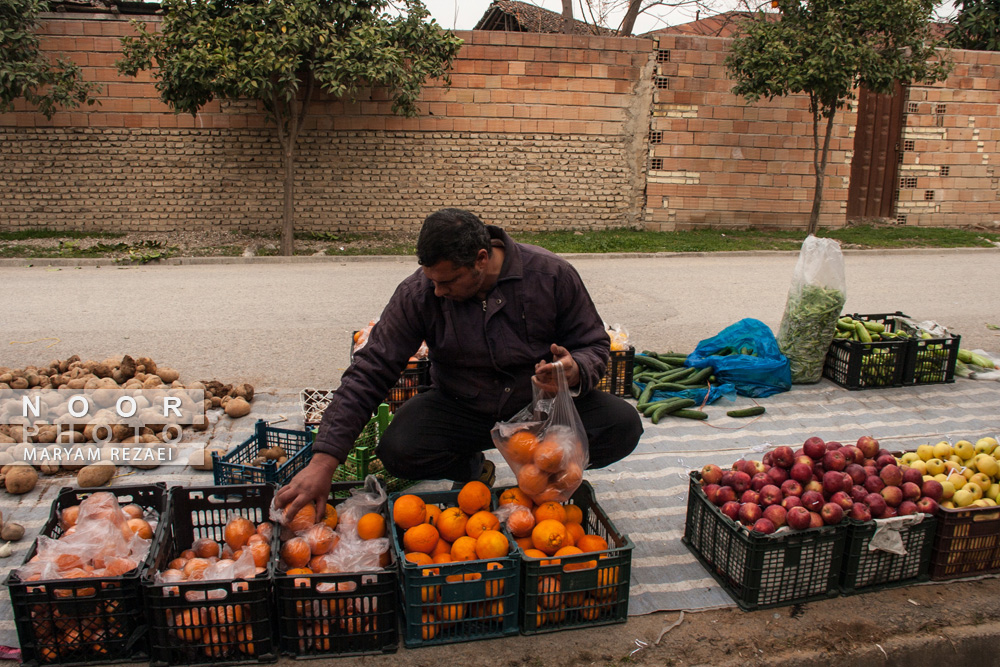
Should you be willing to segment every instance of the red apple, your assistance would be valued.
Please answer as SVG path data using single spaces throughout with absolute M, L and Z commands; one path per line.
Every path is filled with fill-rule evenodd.
M 875 518 L 879 518 L 883 517 L 887 506 L 883 497 L 878 493 L 871 493 L 866 497 L 864 502 L 870 508 L 872 517 Z
M 902 473 L 899 467 L 893 463 L 894 464 L 888 464 L 881 468 L 879 474 L 880 478 L 884 481 L 887 486 L 891 486 L 898 487 L 902 485 L 903 481 Z
M 791 496 L 796 497 L 801 496 L 803 489 L 802 485 L 797 481 L 793 479 L 790 479 L 783 482 L 780 488 L 785 497 Z
M 841 473 L 831 470 L 829 470 L 823 474 L 822 481 L 823 491 L 827 496 L 831 496 L 835 493 L 842 490 L 842 486 L 843 482 Z
M 916 503 L 910 500 L 905 500 L 900 503 L 897 509 L 897 516 L 903 516 L 912 515 L 917 513 L 917 507 Z
M 822 482 L 818 480 L 814 479 L 803 486 L 804 491 L 815 491 L 822 494 L 823 488 Z
M 864 487 L 871 493 L 879 493 L 885 487 L 885 483 L 881 477 L 875 475 L 871 475 L 864 481 Z
M 867 477 L 864 467 L 856 463 L 850 463 L 845 469 L 845 471 L 852 479 L 853 484 L 862 485 Z
M 812 480 L 813 474 L 812 465 L 807 465 L 803 463 L 796 463 L 791 467 L 790 474 L 790 478 L 802 484 L 805 484 Z
M 737 471 L 733 470 L 724 470 L 722 476 L 720 483 L 721 486 L 732 486 L 733 477 Z
M 702 484 L 720 484 L 723 474 L 722 468 L 715 464 L 706 464 L 701 470 L 701 476 Z
M 811 469 L 818 459 L 814 459 L 804 454 L 799 456 L 795 457 L 793 464 L 799 463 L 803 464 L 807 466 Z
M 798 507 L 802 505 L 800 496 L 787 496 L 782 500 L 781 505 L 784 509 L 789 510 L 794 507 Z
M 850 495 L 852 499 L 855 503 L 859 503 L 863 502 L 865 497 L 869 493 L 867 489 L 860 485 L 854 485 L 850 491 Z
M 824 498 L 820 492 L 808 490 L 802 493 L 802 503 L 805 508 L 811 511 L 818 511 L 824 503 Z
M 753 525 L 756 521 L 762 517 L 762 509 L 757 503 L 742 503 L 739 508 L 738 515 L 739 521 L 745 525 Z
M 719 491 L 721 487 L 716 484 L 707 484 L 702 489 L 706 496 L 709 501 L 714 504 L 718 505 L 717 500 Z
M 788 478 L 788 470 L 782 467 L 774 466 L 768 470 L 767 475 L 770 479 L 772 484 L 780 487 Z
M 802 447 L 804 454 L 814 459 L 818 459 L 822 457 L 826 450 L 824 441 L 820 438 L 814 436 L 809 438 L 804 442 Z
M 736 492 L 731 486 L 721 486 L 717 494 L 716 505 L 720 506 L 728 502 L 736 500 Z
M 827 525 L 836 525 L 840 523 L 844 516 L 844 508 L 839 504 L 835 502 L 828 502 L 823 505 L 820 511 L 823 522 Z
M 849 464 L 852 463 L 861 464 L 864 460 L 864 455 L 862 451 L 854 446 L 849 445 L 843 447 L 839 450 L 845 457 Z
M 729 501 L 720 507 L 722 513 L 734 521 L 737 521 L 740 506 L 738 502 L 734 501 Z
M 888 507 L 898 507 L 903 501 L 903 492 L 899 487 L 893 486 L 887 486 L 880 492 Z
M 916 502 L 917 511 L 927 514 L 934 514 L 938 507 L 938 502 L 932 498 L 927 496 L 925 496 Z
M 842 443 L 835 441 L 829 441 L 825 443 L 825 449 L 828 451 L 838 450 L 843 447 Z
M 794 464 L 794 453 L 790 447 L 786 446 L 779 446 L 771 452 L 771 456 L 772 464 L 781 468 L 788 469 Z
M 824 526 L 825 524 L 821 514 L 819 512 L 811 511 L 810 514 L 810 528 L 818 528 Z
M 892 453 L 885 449 L 880 448 L 874 458 L 877 460 L 882 457 L 887 456 L 893 456 Z
M 758 532 L 764 534 L 770 534 L 775 532 L 776 528 L 775 524 L 768 519 L 762 517 L 753 524 L 752 532 Z
M 865 458 L 875 458 L 879 448 L 879 442 L 870 436 L 861 436 L 858 440 L 856 445 L 863 453 Z
M 850 518 L 860 521 L 870 521 L 872 517 L 871 509 L 865 504 L 860 502 L 855 502 L 852 507 L 849 514 Z
M 940 482 L 934 479 L 931 479 L 923 482 L 921 487 L 922 495 L 927 497 L 937 503 L 941 500 L 943 492 L 943 488 Z
M 735 471 L 732 477 L 732 487 L 737 494 L 741 494 L 745 491 L 750 488 L 751 477 L 747 473 L 740 471 Z
M 763 518 L 770 520 L 776 528 L 780 528 L 786 524 L 787 510 L 780 505 L 776 504 L 765 507 L 763 511 Z
M 749 489 L 744 491 L 739 500 L 741 504 L 750 503 L 759 504 L 759 492 Z
M 881 518 L 890 518 L 898 516 L 897 508 L 887 506 Z
M 847 460 L 838 448 L 834 450 L 827 451 L 823 458 L 823 465 L 826 470 L 831 471 L 843 471 L 847 465 Z
M 920 498 L 922 494 L 920 485 L 910 482 L 904 482 L 901 488 L 902 490 L 904 500 L 913 501 L 914 502 Z
M 901 466 L 901 470 L 904 483 L 909 482 L 919 485 L 921 485 L 923 480 L 923 474 L 917 469 L 906 466 Z
M 772 452 L 766 452 L 762 458 L 762 463 L 767 467 L 774 465 L 772 454 Z
M 772 485 L 766 485 L 759 491 L 759 501 L 762 506 L 766 507 L 771 505 L 780 504 L 783 498 L 783 493 L 779 487 Z
M 751 479 L 751 489 L 755 491 L 759 491 L 764 486 L 771 483 L 770 477 L 765 473 L 756 473 Z
M 734 469 L 739 472 L 742 472 L 748 475 L 748 477 L 752 477 L 757 471 L 756 467 L 753 461 L 742 459 L 734 462 Z
M 795 530 L 803 530 L 809 528 L 811 520 L 811 514 L 805 507 L 797 506 L 788 510 L 786 517 L 787 526 Z
M 844 511 L 849 511 L 854 502 L 851 496 L 847 493 L 843 491 L 839 491 L 831 495 L 829 502 L 839 504 Z

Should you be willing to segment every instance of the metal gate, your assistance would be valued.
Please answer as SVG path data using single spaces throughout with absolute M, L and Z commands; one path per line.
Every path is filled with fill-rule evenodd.
M 905 97 L 903 88 L 898 82 L 892 95 L 875 94 L 863 88 L 859 92 L 857 120 L 847 206 L 847 219 L 870 218 L 894 218 L 895 197 L 898 187 L 898 169 Z

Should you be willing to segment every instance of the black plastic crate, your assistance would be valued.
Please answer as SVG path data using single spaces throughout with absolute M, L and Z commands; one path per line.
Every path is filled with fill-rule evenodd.
M 403 615 L 404 643 L 408 648 L 500 637 L 518 634 L 518 607 L 520 570 L 519 551 L 515 542 L 508 534 L 510 549 L 508 556 L 502 558 L 423 565 L 418 565 L 404 558 L 402 544 L 402 531 L 390 523 L 394 551 L 400 570 L 400 582 L 402 590 L 401 609 Z M 435 504 L 443 508 L 457 505 L 458 490 L 416 494 L 428 504 Z M 393 502 L 403 494 L 390 494 L 388 516 L 393 517 Z M 496 508 L 497 500 L 493 493 L 492 509 Z
M 1000 507 L 970 507 L 951 509 L 939 507 L 936 514 L 938 525 L 931 558 L 930 579 L 943 580 L 976 576 L 1000 572 Z
M 255 424 L 254 434 L 231 451 L 222 456 L 213 452 L 213 467 L 214 483 L 218 485 L 249 484 L 265 484 L 272 483 L 282 486 L 290 481 L 294 475 L 306 466 L 311 458 L 313 436 L 313 432 L 273 428 L 265 420 L 258 420 Z M 279 464 L 272 459 L 260 465 L 252 464 L 260 450 L 280 445 L 286 454 L 286 462 Z
M 144 660 L 148 655 L 147 629 L 142 613 L 140 577 L 152 561 L 152 547 L 146 560 L 135 569 L 124 575 L 23 582 L 13 570 L 6 579 L 24 665 L 57 664 L 103 664 Z M 167 518 L 169 497 L 164 484 L 156 484 L 101 489 L 62 488 L 52 504 L 50 516 L 40 534 L 57 540 L 63 533 L 58 513 L 98 492 L 113 492 L 121 505 L 133 503 L 159 514 L 153 548 Z M 37 541 L 26 555 L 25 564 L 36 554 Z
M 925 515 L 920 523 L 900 528 L 899 533 L 906 553 L 902 555 L 880 550 L 870 550 L 869 546 L 877 528 L 877 521 L 862 522 L 848 519 L 848 529 L 840 588 L 842 593 L 850 594 L 907 585 L 929 579 L 929 570 L 937 523 L 933 515 Z
M 764 535 L 751 533 L 724 515 L 719 508 L 712 504 L 701 489 L 699 472 L 691 472 L 685 531 L 683 541 L 724 590 L 746 611 L 787 605 L 837 596 L 847 532 L 847 525 L 829 526 Z
M 625 350 L 611 351 L 607 371 L 596 387 L 599 390 L 623 397 L 631 396 L 631 388 L 633 375 L 635 351 L 634 347 L 630 346 Z
M 397 618 L 399 577 L 396 564 L 392 560 L 383 570 L 357 573 L 328 573 L 288 575 L 279 569 L 274 578 L 280 644 L 282 653 L 300 658 L 323 658 L 396 652 L 399 642 Z M 333 482 L 329 502 L 336 507 L 346 499 L 351 489 L 363 487 L 364 481 L 350 482 Z M 380 511 L 384 516 L 387 509 L 383 506 Z
M 396 384 L 392 387 L 383 402 L 389 406 L 389 411 L 394 413 L 397 408 L 410 398 L 418 393 L 419 387 L 430 385 L 430 362 L 426 357 L 408 362 Z M 350 359 L 353 364 L 354 350 L 353 336 L 350 351 Z
M 908 340 L 895 340 L 875 341 L 868 343 L 846 339 L 834 338 L 827 352 L 824 364 L 823 375 L 839 385 L 851 390 L 893 387 L 902 387 L 908 347 Z M 895 322 L 892 315 L 856 315 L 854 319 L 871 321 L 883 324 L 888 332 L 894 331 Z
M 618 531 L 598 503 L 592 486 L 585 480 L 571 497 L 569 503 L 578 506 L 583 514 L 583 526 L 586 533 L 600 535 L 610 546 L 604 551 L 561 557 L 558 564 L 543 565 L 549 561 L 522 556 L 520 608 L 520 629 L 523 634 L 534 634 L 576 628 L 627 622 L 627 618 L 631 571 L 631 558 L 634 545 L 628 537 Z M 558 592 L 554 592 L 552 582 L 557 582 Z
M 910 339 L 903 376 L 903 385 L 917 385 L 947 383 L 953 383 L 961 337 L 956 335 L 945 338 Z
M 274 529 L 271 544 L 271 558 L 264 572 L 251 579 L 156 583 L 153 576 L 200 537 L 222 542 L 224 526 L 234 515 L 242 516 L 257 524 L 269 520 L 269 510 L 275 491 L 273 484 L 193 487 L 173 487 L 170 491 L 170 516 L 155 554 L 153 564 L 142 578 L 145 611 L 150 633 L 150 664 L 154 667 L 167 665 L 222 664 L 274 662 L 278 657 L 272 610 L 272 582 L 279 545 L 279 530 Z

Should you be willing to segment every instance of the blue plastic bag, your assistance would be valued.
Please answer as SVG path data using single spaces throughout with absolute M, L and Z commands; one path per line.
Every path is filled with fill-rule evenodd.
M 654 390 L 650 397 L 650 402 L 678 397 L 691 399 L 695 401 L 695 407 L 713 403 L 720 398 L 724 397 L 731 401 L 735 401 L 736 389 L 731 383 L 714 384 L 710 387 L 700 387 L 679 391 Z M 636 383 L 641 390 L 645 389 L 645 383 Z
M 733 384 L 738 394 L 751 397 L 764 397 L 791 389 L 791 375 L 789 361 L 781 352 L 774 334 L 765 324 L 756 319 L 746 318 L 729 326 L 715 336 L 701 341 L 685 361 L 686 366 L 700 368 L 711 366 L 715 376 L 719 381 Z

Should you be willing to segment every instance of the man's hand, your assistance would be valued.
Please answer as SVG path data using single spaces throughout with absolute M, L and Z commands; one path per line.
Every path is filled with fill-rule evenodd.
M 284 508 L 286 518 L 290 520 L 303 507 L 311 502 L 315 505 L 317 517 L 323 517 L 330 490 L 333 474 L 339 465 L 338 459 L 327 454 L 316 452 L 304 469 L 297 473 L 289 483 L 278 491 L 275 496 L 275 503 L 277 507 Z
M 579 367 L 570 353 L 567 349 L 556 344 L 552 344 L 550 348 L 553 355 L 553 362 L 539 361 L 535 367 L 535 374 L 532 379 L 533 383 L 541 389 L 550 394 L 555 394 L 558 389 L 553 363 L 561 362 L 569 388 L 577 387 L 580 383 Z

